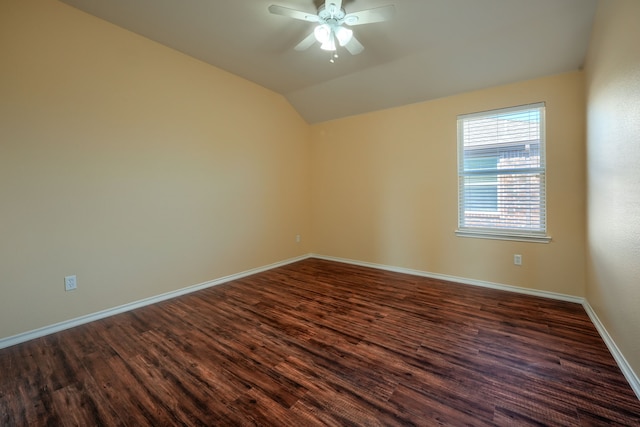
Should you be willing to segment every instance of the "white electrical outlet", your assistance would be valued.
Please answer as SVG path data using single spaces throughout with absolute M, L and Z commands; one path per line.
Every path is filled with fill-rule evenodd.
M 72 275 L 70 276 L 66 276 L 64 279 L 65 287 L 65 291 L 71 291 L 76 289 L 77 287 L 77 280 L 76 275 Z
M 298 234 L 296 236 L 296 243 L 300 243 L 301 241 L 301 236 L 302 235 Z
M 521 264 L 522 266 L 522 255 L 518 254 L 514 254 L 513 261 L 514 265 L 520 266 Z

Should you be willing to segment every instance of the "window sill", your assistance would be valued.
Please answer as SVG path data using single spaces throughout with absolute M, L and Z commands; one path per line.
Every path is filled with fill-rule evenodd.
M 456 230 L 455 233 L 457 237 L 475 238 L 500 240 L 516 241 L 538 243 L 550 243 L 552 238 L 548 236 L 539 235 L 541 236 L 512 233 L 504 233 L 489 231 Z

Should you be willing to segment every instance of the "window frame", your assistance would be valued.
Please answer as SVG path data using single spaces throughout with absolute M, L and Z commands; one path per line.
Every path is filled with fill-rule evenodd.
M 552 239 L 547 234 L 546 159 L 546 106 L 544 102 L 529 104 L 460 115 L 457 117 L 458 189 L 458 223 L 455 234 L 460 237 L 465 237 L 545 243 L 549 243 Z M 539 202 L 542 227 L 541 230 L 521 228 L 509 228 L 470 226 L 465 224 L 466 213 L 471 211 L 464 207 L 474 202 L 465 197 L 465 186 L 469 188 L 470 183 L 464 179 L 475 175 L 478 179 L 477 171 L 465 169 L 465 162 L 464 127 L 465 121 L 493 117 L 527 111 L 534 109 L 539 110 L 540 116 L 538 147 L 540 160 L 540 167 L 530 168 L 515 168 L 511 171 L 507 170 L 501 171 L 498 166 L 495 170 L 489 169 L 481 175 L 488 178 L 495 177 L 496 189 L 499 189 L 498 175 L 522 176 L 526 173 L 537 175 L 541 181 L 540 202 Z M 508 142 L 498 142 L 494 140 L 479 144 L 477 150 L 489 149 L 493 146 L 498 147 L 508 147 Z M 523 139 L 512 141 L 513 146 L 526 145 L 527 141 Z

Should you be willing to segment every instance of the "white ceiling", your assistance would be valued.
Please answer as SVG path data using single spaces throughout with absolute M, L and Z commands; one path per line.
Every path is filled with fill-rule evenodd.
M 329 63 L 330 56 L 316 44 L 306 51 L 296 51 L 292 48 L 313 30 L 314 24 L 268 13 L 268 6 L 274 4 L 314 13 L 323 0 L 60 0 L 86 12 L 254 82 L 284 95 L 306 121 L 313 123 L 446 96 L 467 91 L 580 69 L 584 62 L 597 0 L 343 0 L 343 6 L 348 13 L 390 4 L 395 4 L 396 14 L 391 21 L 351 27 L 365 48 L 364 52 L 354 57 L 342 50 L 336 64 Z

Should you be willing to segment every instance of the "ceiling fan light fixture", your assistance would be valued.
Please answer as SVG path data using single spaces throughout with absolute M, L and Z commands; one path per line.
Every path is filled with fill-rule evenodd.
M 353 31 L 344 27 L 340 26 L 335 29 L 335 34 L 337 39 L 340 46 L 344 46 L 351 41 L 351 40 L 353 36 Z
M 331 36 L 326 42 L 322 43 L 321 48 L 322 50 L 329 51 L 336 51 L 336 45 L 334 37 Z
M 323 44 L 327 43 L 332 37 L 331 36 L 331 27 L 327 24 L 322 24 L 315 27 L 314 31 L 314 35 L 317 41 Z
M 341 26 L 334 26 L 325 23 L 317 26 L 314 30 L 314 36 L 317 41 L 321 43 L 321 49 L 328 51 L 334 51 L 337 49 L 336 42 L 341 46 L 345 46 L 353 37 L 353 31 Z

